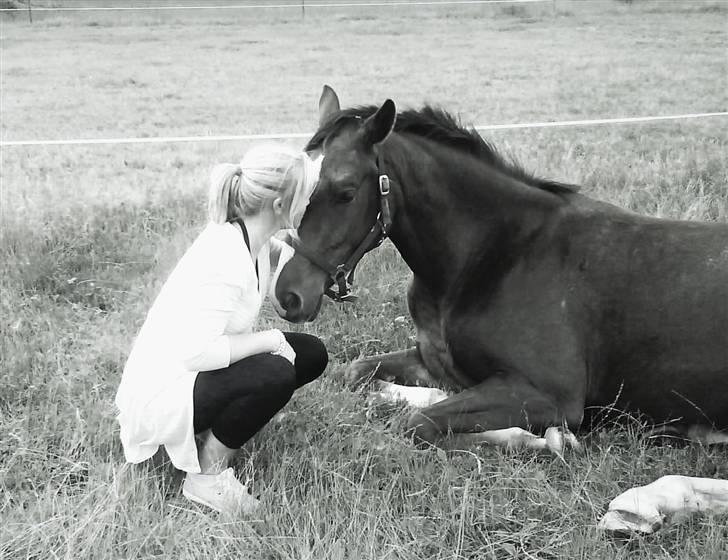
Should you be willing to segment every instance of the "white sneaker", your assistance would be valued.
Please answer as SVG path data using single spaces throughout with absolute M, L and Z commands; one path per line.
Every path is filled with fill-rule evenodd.
M 190 500 L 211 508 L 219 512 L 234 514 L 251 514 L 259 507 L 260 502 L 249 494 L 247 486 L 242 484 L 236 477 L 232 468 L 228 468 L 221 473 L 216 475 L 193 474 L 188 472 L 183 485 L 183 495 Z

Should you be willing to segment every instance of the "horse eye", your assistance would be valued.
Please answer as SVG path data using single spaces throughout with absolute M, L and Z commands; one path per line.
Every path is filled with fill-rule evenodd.
M 336 202 L 343 203 L 347 203 L 352 202 L 355 197 L 356 191 L 349 189 L 344 190 L 336 192 L 335 198 Z

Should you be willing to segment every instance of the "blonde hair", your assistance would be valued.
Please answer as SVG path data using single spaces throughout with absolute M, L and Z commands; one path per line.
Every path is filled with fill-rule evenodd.
M 301 208 L 301 193 L 305 193 L 306 205 L 318 177 L 318 168 L 305 153 L 283 144 L 266 144 L 253 147 L 247 151 L 239 164 L 220 164 L 215 166 L 211 174 L 208 207 L 210 221 L 217 223 L 224 223 L 240 217 L 258 214 L 267 204 L 277 198 L 281 198 L 285 213 L 288 217 L 288 227 L 297 227 L 303 212 Z

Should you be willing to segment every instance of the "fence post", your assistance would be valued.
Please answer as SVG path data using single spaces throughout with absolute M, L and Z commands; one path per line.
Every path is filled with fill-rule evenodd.
M 33 22 L 32 17 L 31 3 L 31 0 L 28 0 L 28 13 L 29 21 L 32 25 Z
M 301 6 L 302 20 L 305 20 L 305 0 L 301 0 Z

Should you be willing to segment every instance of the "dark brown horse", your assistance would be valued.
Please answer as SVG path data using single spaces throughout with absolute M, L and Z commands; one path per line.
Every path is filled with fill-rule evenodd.
M 428 107 L 396 114 L 394 103 L 341 110 L 335 92 L 326 87 L 320 103 L 320 129 L 309 142 L 307 151 L 323 151 L 322 176 L 299 229 L 299 249 L 279 276 L 275 293 L 289 321 L 314 320 L 325 291 L 338 287 L 339 296 L 346 295 L 346 276 L 360 256 L 388 235 L 414 274 L 409 291 L 409 308 L 418 332 L 416 348 L 358 360 L 349 371 L 353 379 L 369 375 L 403 384 L 445 386 L 457 394 L 412 415 L 410 425 L 421 439 L 435 442 L 448 435 L 458 443 L 479 442 L 477 433 L 515 426 L 539 431 L 552 426 L 579 427 L 586 407 L 613 405 L 625 411 L 639 411 L 658 421 L 676 420 L 683 425 L 706 425 L 723 429 L 728 427 L 728 224 L 664 220 L 641 216 L 577 193 L 571 186 L 536 178 L 499 156 L 475 131 L 465 129 L 446 112 Z

